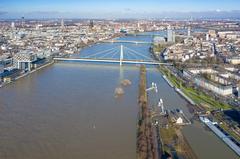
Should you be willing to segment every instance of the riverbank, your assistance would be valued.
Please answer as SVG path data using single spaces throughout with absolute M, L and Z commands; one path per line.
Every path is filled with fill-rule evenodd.
M 195 105 L 197 104 L 190 98 L 185 94 L 183 93 L 181 89 L 177 88 L 175 88 L 175 91 L 188 101 L 190 104 Z M 169 79 L 165 76 L 167 75 L 163 75 L 164 80 L 167 82 L 170 87 L 174 88 L 175 86 L 171 83 L 173 82 L 169 81 Z
M 40 66 L 33 70 L 22 74 L 14 79 L 10 82 L 3 83 L 1 86 L 2 87 L 8 86 L 7 85 L 12 83 L 16 81 L 29 75 L 37 71 L 49 66 L 55 63 L 53 62 L 55 61 L 50 61 L 52 62 L 49 62 L 45 64 L 44 64 L 41 66 Z
M 149 111 L 147 95 L 147 90 L 146 92 L 147 87 L 146 72 L 146 67 L 142 65 L 140 68 L 140 74 L 139 93 L 138 101 L 139 107 L 138 121 L 137 130 L 137 159 L 158 159 L 158 151 L 156 143 L 156 137 L 151 120 L 151 116 Z
M 179 78 L 178 78 L 173 74 L 172 74 L 170 70 L 163 66 L 158 67 L 158 69 L 162 74 L 166 76 L 166 77 L 174 86 L 175 87 L 181 90 L 182 94 L 181 92 L 182 96 L 184 94 L 186 100 L 189 101 L 188 98 L 192 99 L 190 103 L 194 103 L 200 105 L 205 106 L 205 109 L 209 110 L 218 109 L 229 109 L 232 107 L 228 105 L 217 101 L 208 95 L 198 90 L 196 90 L 193 88 L 189 87 L 184 84 L 184 81 Z
M 240 156 L 240 148 L 237 142 L 234 138 L 232 138 L 223 130 L 215 123 L 211 121 L 206 117 L 202 116 L 199 117 L 201 122 L 208 126 L 220 139 L 224 142 L 239 156 Z
M 148 159 L 149 148 L 156 149 L 155 153 L 157 153 L 159 157 L 164 159 L 169 157 L 176 158 L 193 159 L 197 159 L 197 157 L 186 139 L 183 134 L 181 130 L 183 126 L 177 125 L 173 122 L 171 117 L 168 113 L 164 115 L 156 116 L 152 116 L 148 112 L 153 112 L 152 108 L 148 108 L 148 96 L 146 90 L 147 86 L 146 85 L 146 68 L 142 66 L 141 69 L 140 74 L 139 97 L 139 117 L 138 121 L 137 142 L 137 158 L 144 159 Z M 188 118 L 183 114 L 182 118 Z M 145 136 L 150 134 L 150 141 L 149 141 L 149 136 Z M 188 119 L 187 124 L 191 123 Z M 154 158 L 153 156 L 149 158 Z
M 159 120 L 158 122 L 161 123 L 164 121 L 167 123 L 163 124 L 159 124 L 158 128 L 159 130 L 159 135 L 161 139 L 162 143 L 162 158 L 165 159 L 170 158 L 168 157 L 175 158 L 192 159 L 196 159 L 198 158 L 190 145 L 185 137 L 182 132 L 182 126 L 177 126 L 179 125 L 174 124 L 169 116 L 162 116 Z
M 55 61 L 51 61 L 51 62 L 45 64 L 35 69 L 20 76 L 14 79 L 17 80 L 18 80 L 22 78 L 35 72 L 49 66 L 55 63 L 53 62 Z

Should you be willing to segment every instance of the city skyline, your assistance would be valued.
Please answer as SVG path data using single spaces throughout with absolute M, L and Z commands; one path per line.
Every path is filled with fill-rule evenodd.
M 57 1 L 55 0 L 51 1 L 41 0 L 43 1 L 38 0 L 30 2 L 26 0 L 17 1 L 15 0 L 2 0 L 0 6 L 0 18 L 6 19 L 7 18 L 19 18 L 19 16 L 24 16 L 27 18 L 163 18 L 165 17 L 174 18 L 172 17 L 181 18 L 193 17 L 198 18 L 205 17 L 210 18 L 217 17 L 228 18 L 232 17 L 234 18 L 239 16 L 240 14 L 238 7 L 240 5 L 240 1 L 234 0 L 225 0 L 221 1 L 213 0 L 212 1 L 200 0 L 193 1 L 189 0 L 180 0 L 182 1 L 174 0 L 167 1 L 159 0 L 152 0 L 148 1 L 144 0 L 136 1 L 138 0 L 126 1 L 127 0 L 119 1 L 115 1 L 111 0 L 103 1 L 99 0 L 81 1 L 73 0 L 69 1 L 63 0 Z

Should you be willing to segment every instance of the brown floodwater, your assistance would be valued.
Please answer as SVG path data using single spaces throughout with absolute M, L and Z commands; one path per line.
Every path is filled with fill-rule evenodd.
M 0 89 L 0 159 L 132 159 L 136 158 L 136 126 L 138 110 L 137 100 L 138 94 L 139 68 L 135 66 L 124 66 L 121 70 L 118 65 L 100 65 L 81 63 L 69 63 L 58 63 L 32 74 Z M 205 129 L 202 124 L 195 122 L 192 126 L 185 127 L 183 131 L 188 141 L 197 155 L 201 159 L 237 159 L 236 154 L 230 149 L 217 137 L 211 132 Z M 187 116 L 191 117 L 187 107 L 187 102 L 183 99 L 171 88 L 168 85 L 156 69 L 150 68 L 147 73 L 148 85 L 150 86 L 152 82 L 157 82 L 159 93 L 149 92 L 149 101 L 151 105 L 157 104 L 159 98 L 162 98 L 167 109 L 182 109 Z M 124 95 L 116 100 L 114 92 L 119 85 L 122 79 L 129 79 L 132 83 L 129 87 L 124 87 Z M 117 44 L 98 44 L 82 50 L 82 54 L 115 46 Z M 144 54 L 149 55 L 149 45 L 128 45 Z

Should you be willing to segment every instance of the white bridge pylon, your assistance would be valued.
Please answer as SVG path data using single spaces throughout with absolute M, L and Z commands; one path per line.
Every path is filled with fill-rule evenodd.
M 120 48 L 120 66 L 122 66 L 123 56 L 123 45 L 121 45 Z

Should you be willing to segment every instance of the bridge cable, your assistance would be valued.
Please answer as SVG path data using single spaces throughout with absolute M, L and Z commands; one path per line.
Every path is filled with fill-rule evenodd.
M 112 51 L 117 48 L 112 48 L 110 49 L 101 51 L 94 54 L 91 54 L 85 57 L 90 58 L 97 58 L 98 55 L 105 54 L 107 52 Z
M 101 58 L 105 57 L 116 52 L 118 52 L 118 50 L 113 50 L 107 53 L 102 56 L 98 57 Z
M 131 51 L 136 54 L 140 56 L 150 60 L 152 61 L 154 60 L 150 58 L 137 52 L 136 51 L 129 48 L 125 47 L 127 50 Z
M 87 58 L 94 57 L 94 56 L 105 53 L 106 52 L 111 51 L 117 48 L 118 47 L 116 47 L 106 50 L 101 51 L 94 54 L 92 54 L 84 57 Z
M 116 51 L 111 57 L 113 59 L 115 58 L 113 57 L 117 54 L 119 54 L 119 51 Z
M 128 54 L 132 55 L 133 59 L 139 60 L 138 59 L 138 58 L 135 54 L 128 51 L 126 54 Z
M 131 49 L 127 48 L 130 52 L 131 50 L 133 54 L 134 53 L 137 55 L 147 59 L 152 60 L 152 59 L 147 56 L 143 55 L 142 54 L 135 51 Z

